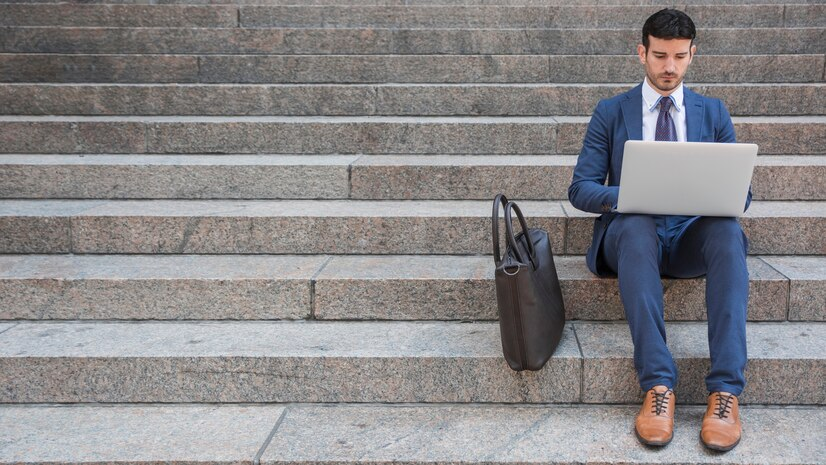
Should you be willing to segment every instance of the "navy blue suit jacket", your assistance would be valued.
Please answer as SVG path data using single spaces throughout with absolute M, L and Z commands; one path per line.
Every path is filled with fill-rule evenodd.
M 599 251 L 607 226 L 616 214 L 610 211 L 617 203 L 624 146 L 626 140 L 642 140 L 642 83 L 627 92 L 599 102 L 591 118 L 568 192 L 569 199 L 575 208 L 592 213 L 603 213 L 595 221 L 592 243 L 588 250 L 586 260 L 589 268 L 594 274 L 605 275 L 612 273 L 602 262 Z M 735 131 L 729 114 L 724 104 L 718 99 L 702 96 L 684 87 L 684 101 L 686 116 L 686 141 L 705 142 L 736 142 Z M 751 192 L 748 193 L 746 209 L 751 200 Z

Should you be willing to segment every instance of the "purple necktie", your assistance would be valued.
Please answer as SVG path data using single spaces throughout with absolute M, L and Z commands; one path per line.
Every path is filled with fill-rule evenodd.
M 669 112 L 673 102 L 670 97 L 662 97 L 659 104 L 660 110 L 657 120 L 655 135 L 655 141 L 677 141 L 676 128 Z

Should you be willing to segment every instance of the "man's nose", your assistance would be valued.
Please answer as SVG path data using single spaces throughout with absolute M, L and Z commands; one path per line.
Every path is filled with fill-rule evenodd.
M 665 72 L 670 73 L 674 73 L 676 70 L 676 64 L 674 60 L 669 58 L 670 59 L 666 59 L 665 66 Z

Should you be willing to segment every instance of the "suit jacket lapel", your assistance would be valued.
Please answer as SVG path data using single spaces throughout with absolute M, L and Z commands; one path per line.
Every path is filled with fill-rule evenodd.
M 703 119 L 705 114 L 703 107 L 704 107 L 703 99 L 697 94 L 684 87 L 684 99 L 686 115 L 686 140 L 696 142 L 701 140 L 701 131 L 704 123 Z
M 642 140 L 642 83 L 626 93 L 626 97 L 621 103 L 621 108 L 627 132 L 628 140 Z

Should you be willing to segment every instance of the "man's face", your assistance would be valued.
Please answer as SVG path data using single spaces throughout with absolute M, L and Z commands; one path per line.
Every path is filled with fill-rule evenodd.
M 647 49 L 641 44 L 638 45 L 638 54 L 641 62 L 644 66 L 649 83 L 662 95 L 669 95 L 681 83 L 696 50 L 696 46 L 691 45 L 691 39 L 660 39 L 649 35 L 649 45 Z

